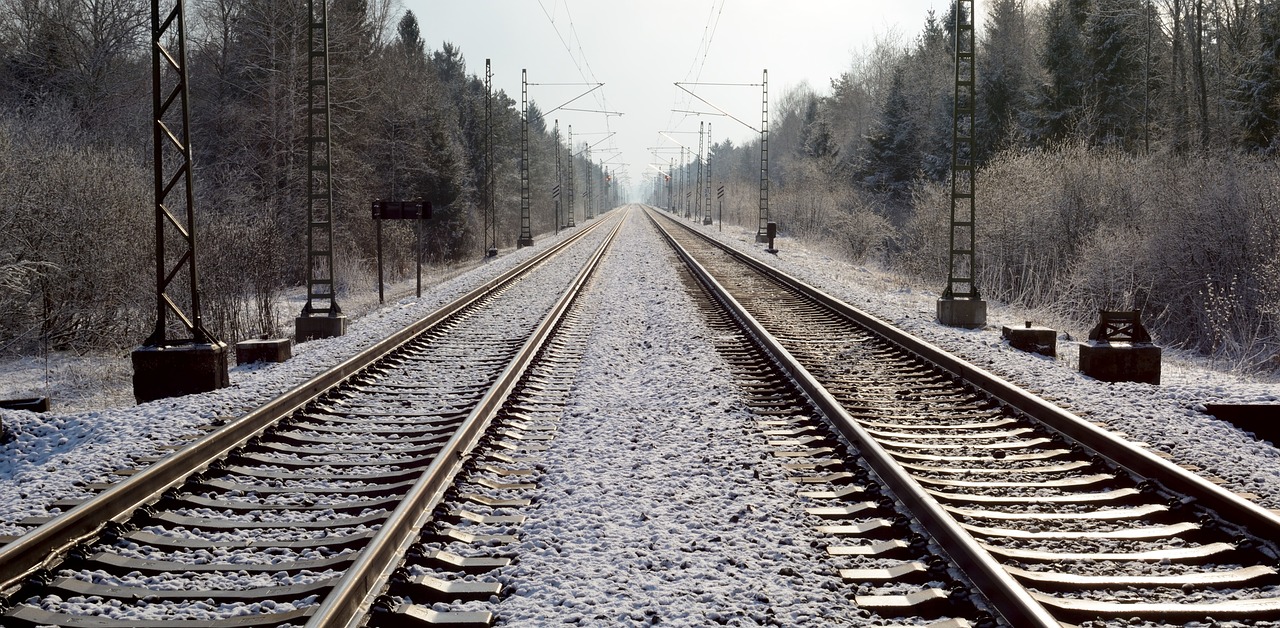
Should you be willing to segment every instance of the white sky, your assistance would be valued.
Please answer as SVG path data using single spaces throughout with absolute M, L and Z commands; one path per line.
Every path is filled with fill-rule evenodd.
M 876 36 L 895 31 L 908 40 L 921 30 L 929 8 L 943 14 L 948 0 L 403 0 L 404 7 L 416 13 L 427 48 L 437 51 L 446 40 L 459 47 L 466 60 L 468 73 L 483 76 L 485 58 L 491 59 L 495 85 L 519 103 L 522 69 L 527 69 L 529 83 L 604 82 L 604 88 L 568 106 L 622 112 L 621 118 L 591 113 L 561 111 L 548 115 L 548 127 L 558 117 L 562 132 L 572 123 L 576 143 L 603 140 L 606 130 L 618 133 L 592 150 L 593 160 L 626 165 L 633 190 L 639 188 L 649 164 L 659 160 L 648 149 L 659 146 L 676 147 L 676 152 L 661 153 L 660 161 L 679 156 L 677 145 L 658 131 L 692 132 L 671 137 L 696 149 L 699 117 L 671 113 L 672 108 L 713 112 L 674 86 L 674 82 L 760 83 L 763 69 L 768 68 L 771 107 L 786 90 L 805 81 L 821 94 L 827 92 L 830 80 L 849 68 L 854 52 L 869 48 Z M 690 88 L 720 108 L 758 129 L 760 124 L 761 89 L 757 87 L 700 87 Z M 545 111 L 573 98 L 589 87 L 530 86 L 529 97 Z M 723 116 L 707 116 L 716 142 L 728 137 L 739 143 L 757 135 L 750 129 Z M 621 151 L 615 158 L 606 151 L 611 146 Z

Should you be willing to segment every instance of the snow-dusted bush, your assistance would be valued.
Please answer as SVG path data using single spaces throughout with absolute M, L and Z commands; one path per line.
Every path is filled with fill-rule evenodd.
M 1280 166 L 1271 160 L 1234 154 L 1195 156 L 1137 156 L 1070 146 L 1055 151 L 1002 154 L 981 172 L 979 183 L 979 286 L 984 297 L 1048 311 L 1079 332 L 1095 323 L 1098 309 L 1142 309 L 1145 322 L 1162 344 L 1196 350 L 1243 368 L 1273 367 L 1280 352 L 1280 262 Z M 945 265 L 947 190 L 939 184 L 916 195 L 915 217 L 906 232 L 925 253 Z M 904 270 L 931 277 L 937 272 L 908 255 Z
M 58 136 L 63 125 L 54 119 L 16 123 L 0 119 L 0 208 L 0 267 L 4 268 L 6 288 L 0 296 L 0 346 L 16 352 L 30 351 L 46 334 L 53 348 L 80 349 L 117 345 L 121 338 L 140 338 L 144 336 L 138 313 L 155 306 L 145 279 L 155 275 L 146 252 L 153 249 L 150 176 L 124 151 Z

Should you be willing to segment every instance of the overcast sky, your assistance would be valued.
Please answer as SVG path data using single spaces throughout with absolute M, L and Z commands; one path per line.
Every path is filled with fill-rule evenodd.
M 548 127 L 558 118 L 562 133 L 572 124 L 576 143 L 604 141 L 592 151 L 593 159 L 626 171 L 635 190 L 657 158 L 649 150 L 654 147 L 697 147 L 699 119 L 711 123 L 714 140 L 744 141 L 759 134 L 730 118 L 672 113 L 672 108 L 714 112 L 672 85 L 676 82 L 761 83 L 763 69 L 768 69 L 770 106 L 789 88 L 805 82 L 821 93 L 827 92 L 830 80 L 848 68 L 855 52 L 867 49 L 877 37 L 895 31 L 908 40 L 918 34 L 930 8 L 943 14 L 947 0 L 403 0 L 404 6 L 417 16 L 426 46 L 437 51 L 446 40 L 458 46 L 465 57 L 469 74 L 483 75 L 485 58 L 491 59 L 495 87 L 520 102 L 521 70 L 527 68 L 529 84 L 604 82 L 603 88 L 567 106 L 621 112 L 622 116 L 560 111 L 548 115 Z M 689 87 L 712 104 L 757 129 L 761 120 L 761 87 L 703 87 Z M 532 85 L 528 96 L 546 111 L 583 93 L 589 86 Z M 679 153 L 660 153 L 662 163 Z M 669 140 L 658 132 L 675 131 Z

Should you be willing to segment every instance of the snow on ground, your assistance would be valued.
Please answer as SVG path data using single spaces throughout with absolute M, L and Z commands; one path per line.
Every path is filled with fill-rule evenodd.
M 84 355 L 55 350 L 46 355 L 0 360 L 0 399 L 50 398 L 54 411 L 65 414 L 132 406 L 135 402 L 132 389 L 132 368 L 129 350 L 120 350 L 114 354 Z M 354 281 L 357 287 L 340 293 L 339 303 L 350 320 L 360 318 L 383 308 L 378 302 L 376 282 L 372 279 L 365 281 Z M 440 285 L 480 266 L 489 267 L 495 260 L 463 262 L 455 267 L 424 268 L 423 289 L 430 293 Z M 305 287 L 285 291 L 276 305 L 278 327 L 292 334 L 293 317 L 302 310 L 305 297 Z M 416 279 L 408 279 L 386 284 L 384 294 L 393 305 L 416 293 Z M 252 373 L 261 365 L 254 364 L 232 368 L 230 374 L 233 384 L 240 376 Z M 307 350 L 302 346 L 294 346 L 295 353 Z M 234 364 L 234 352 L 229 359 Z
M 946 327 L 936 322 L 936 302 L 939 292 L 903 284 L 900 278 L 863 266 L 851 264 L 785 237 L 776 241 L 778 255 L 768 255 L 747 230 L 727 229 L 721 239 L 765 262 L 823 290 L 853 306 L 886 321 L 1031 391 L 1069 411 L 1173 456 L 1175 462 L 1199 467 L 1201 474 L 1225 480 L 1227 489 L 1259 495 L 1258 503 L 1272 509 L 1280 509 L 1280 449 L 1202 411 L 1207 403 L 1280 403 L 1280 382 L 1208 369 L 1206 359 L 1165 351 L 1160 386 L 1134 383 L 1105 383 L 1079 374 L 1077 343 L 1059 336 L 1057 360 L 1016 350 L 1001 340 L 1001 325 L 1019 325 L 1035 317 L 1022 310 L 988 302 L 988 324 L 984 329 L 970 330 Z
M 485 262 L 482 266 L 424 290 L 422 300 L 409 296 L 350 322 L 344 337 L 317 340 L 295 345 L 292 359 L 284 363 L 244 365 L 231 369 L 231 386 L 217 391 L 175 399 L 163 399 L 131 407 L 119 407 L 70 413 L 60 412 L 42 413 L 0 410 L 0 418 L 9 436 L 0 446 L 0 535 L 20 533 L 24 528 L 16 523 L 27 517 L 59 512 L 49 506 L 57 500 L 90 495 L 79 485 L 131 465 L 134 458 L 161 454 L 160 446 L 192 433 L 195 428 L 222 418 L 239 416 L 314 376 L 326 368 L 352 356 L 393 332 L 416 321 L 533 255 L 539 248 L 524 248 Z M 571 234 L 567 231 L 558 237 L 545 237 L 538 242 L 543 247 Z M 604 233 L 596 233 L 587 240 L 597 243 Z
M 529 522 L 525 533 L 546 532 L 558 540 L 530 550 L 518 565 L 559 579 L 518 592 L 503 610 L 536 618 L 575 612 L 590 623 L 601 608 L 623 608 L 623 623 L 655 618 L 694 624 L 720 611 L 754 624 L 766 597 L 783 624 L 829 612 L 835 595 L 805 561 L 813 553 L 809 541 L 773 536 L 794 489 L 767 476 L 767 490 L 743 495 L 734 489 L 761 457 L 760 442 L 747 438 L 735 448 L 709 444 L 713 429 L 742 429 L 746 416 L 716 356 L 657 245 L 637 230 L 634 217 L 605 268 L 609 281 L 598 284 L 598 323 L 556 444 L 565 456 L 545 474 L 546 518 Z M 1277 401 L 1277 385 L 1209 370 L 1188 359 L 1166 359 L 1162 386 L 1101 383 L 1081 376 L 1075 369 L 1075 348 L 1060 340 L 1058 360 L 1015 351 L 1000 341 L 999 323 L 1021 323 L 1027 314 L 992 303 L 986 330 L 958 330 L 934 322 L 934 292 L 897 283 L 890 275 L 849 264 L 783 237 L 777 257 L 765 254 L 747 231 L 727 230 L 723 238 L 838 297 L 1077 412 L 1225 480 L 1232 490 L 1256 493 L 1267 507 L 1280 508 L 1280 450 L 1198 411 L 1213 401 Z M 536 247 L 512 252 L 430 288 L 421 300 L 407 297 L 351 322 L 347 336 L 300 344 L 288 363 L 235 368 L 231 388 L 176 400 L 162 400 L 130 408 L 46 414 L 0 411 L 16 438 L 0 446 L 0 535 L 21 530 L 13 523 L 31 514 L 45 514 L 52 501 L 85 494 L 76 481 L 105 474 L 214 419 L 239 415 L 434 309 L 535 253 Z M 676 480 L 655 492 L 637 495 L 635 478 Z M 705 459 L 714 469 L 672 477 L 667 470 Z M 680 437 L 683 446 L 640 445 L 643 436 Z M 732 552 L 723 555 L 693 541 L 717 536 Z M 671 579 L 683 572 L 707 583 L 700 592 Z M 770 571 L 794 562 L 785 574 Z
M 502 576 L 517 588 L 495 610 L 506 625 L 584 624 L 589 625 L 816 625 L 830 622 L 849 626 L 858 613 L 839 593 L 846 589 L 825 559 L 819 543 L 795 497 L 797 486 L 783 476 L 780 464 L 772 458 L 722 359 L 707 340 L 711 333 L 673 273 L 678 262 L 639 213 L 634 212 L 620 234 L 587 301 L 597 313 L 571 399 L 548 451 L 539 455 L 540 477 L 536 510 L 521 528 L 517 563 Z

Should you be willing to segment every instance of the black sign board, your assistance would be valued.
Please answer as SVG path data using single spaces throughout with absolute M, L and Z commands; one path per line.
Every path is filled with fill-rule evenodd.
M 372 204 L 372 218 L 380 220 L 419 219 L 430 219 L 432 214 L 432 206 L 430 202 L 420 200 L 412 201 L 394 201 L 374 200 Z
M 725 194 L 725 190 L 724 186 L 719 186 L 717 194 L 717 198 L 723 198 L 724 194 Z

